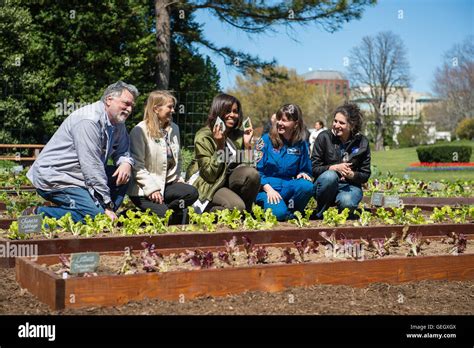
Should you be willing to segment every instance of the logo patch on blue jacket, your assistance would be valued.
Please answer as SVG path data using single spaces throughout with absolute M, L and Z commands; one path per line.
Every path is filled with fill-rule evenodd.
M 359 152 L 359 148 L 357 147 L 353 147 L 351 150 L 351 154 L 355 154 Z
M 301 153 L 300 149 L 298 148 L 288 148 L 287 153 L 289 154 L 296 155 L 300 155 Z

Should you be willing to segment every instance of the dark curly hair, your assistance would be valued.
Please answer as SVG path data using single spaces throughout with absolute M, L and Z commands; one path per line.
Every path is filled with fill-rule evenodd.
M 222 93 L 214 97 L 210 110 L 208 115 L 207 124 L 212 130 L 217 119 L 218 116 L 224 121 L 223 117 L 227 114 L 231 112 L 233 104 L 237 104 L 237 106 L 239 117 L 238 124 L 234 126 L 234 130 L 240 127 L 242 123 L 242 119 L 243 117 L 242 113 L 242 109 L 240 101 L 236 97 L 226 94 Z
M 351 136 L 352 136 L 360 132 L 362 127 L 363 121 L 364 116 L 360 109 L 358 105 L 353 103 L 346 103 L 338 107 L 337 107 L 333 114 L 333 118 L 339 113 L 343 114 L 346 118 L 351 128 Z

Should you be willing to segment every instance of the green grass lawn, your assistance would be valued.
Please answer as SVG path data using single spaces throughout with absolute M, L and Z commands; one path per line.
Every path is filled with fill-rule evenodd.
M 408 164 L 415 162 L 419 162 L 416 151 L 416 147 L 410 147 L 412 148 L 407 148 L 384 151 L 372 151 L 372 164 L 377 166 L 384 176 L 389 171 L 396 177 L 402 178 L 407 174 L 410 178 L 421 179 L 430 181 L 443 179 L 448 180 L 474 180 L 474 171 L 448 171 L 426 172 L 408 172 L 404 170 L 410 165 Z M 458 141 L 450 143 L 453 145 L 470 145 L 474 147 L 474 142 L 470 141 Z M 471 156 L 471 162 L 474 162 L 474 150 Z

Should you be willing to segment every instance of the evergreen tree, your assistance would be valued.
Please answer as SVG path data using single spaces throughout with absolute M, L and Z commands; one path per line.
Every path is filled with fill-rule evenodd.
M 149 92 L 156 89 L 156 73 L 155 15 L 152 2 L 111 0 L 107 2 L 86 1 L 52 2 L 45 5 L 37 3 L 12 5 L 0 7 L 1 72 L 0 78 L 4 97 L 0 103 L 0 116 L 4 114 L 3 131 L 0 135 L 1 142 L 46 142 L 66 116 L 81 106 L 98 100 L 106 86 L 118 80 L 123 80 L 137 86 L 141 93 L 134 112 L 127 124 L 130 128 L 142 119 L 144 103 Z M 173 82 L 169 87 L 178 91 L 208 91 L 207 99 L 219 89 L 219 76 L 215 67 L 209 59 L 200 55 L 192 45 L 180 41 L 178 34 L 173 42 L 172 72 Z M 177 28 L 181 33 L 193 29 L 194 23 L 189 19 L 185 21 L 176 21 Z M 21 66 L 15 66 L 15 57 L 21 57 Z M 10 85 L 15 85 L 14 94 Z

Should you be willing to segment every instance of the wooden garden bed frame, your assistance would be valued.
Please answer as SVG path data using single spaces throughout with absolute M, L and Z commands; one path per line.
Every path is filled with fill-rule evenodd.
M 373 238 L 389 237 L 393 231 L 401 235 L 404 225 L 384 225 L 384 226 L 362 227 L 335 227 L 301 228 L 274 230 L 230 230 L 222 232 L 187 232 L 150 235 L 125 236 L 64 238 L 58 239 L 16 240 L 0 239 L 0 244 L 6 248 L 16 244 L 18 250 L 20 246 L 33 245 L 37 246 L 38 256 L 56 254 L 66 254 L 90 251 L 101 252 L 122 251 L 127 247 L 137 250 L 142 249 L 141 243 L 146 242 L 154 244 L 160 249 L 173 248 L 192 248 L 215 247 L 224 246 L 224 240 L 229 240 L 235 235 L 240 241 L 242 236 L 248 236 L 254 243 L 259 244 L 290 243 L 308 238 L 318 241 L 324 241 L 319 232 L 325 231 L 329 233 L 336 232 L 339 239 L 342 235 L 349 239 L 358 239 L 369 235 Z M 474 224 L 445 224 L 411 225 L 408 233 L 419 232 L 425 237 L 443 236 L 450 232 L 469 234 L 474 234 Z M 0 268 L 10 268 L 15 266 L 15 257 L 0 258 Z
M 6 219 L 2 218 L 1 220 L 0 218 L 0 229 L 8 229 L 10 226 L 12 222 L 17 221 L 17 219 Z
M 0 187 L 0 192 L 5 192 L 9 195 L 16 196 L 18 195 L 17 188 L 16 188 L 12 186 L 9 186 L 5 187 Z M 26 186 L 20 186 L 19 189 L 20 191 L 29 192 L 36 192 L 36 188 L 33 186 L 30 185 Z
M 381 282 L 394 284 L 412 281 L 429 280 L 474 280 L 474 254 L 457 255 L 389 258 L 358 261 L 339 261 L 316 263 L 261 265 L 243 267 L 166 272 L 162 273 L 146 273 L 130 275 L 114 275 L 83 278 L 73 278 L 63 279 L 51 271 L 41 267 L 42 264 L 50 265 L 58 262 L 58 255 L 42 256 L 36 262 L 23 258 L 18 259 L 16 266 L 16 278 L 21 287 L 26 289 L 54 310 L 73 308 L 122 305 L 130 301 L 152 298 L 175 301 L 188 300 L 204 296 L 223 296 L 251 291 L 277 292 L 292 287 L 310 286 L 317 284 L 335 284 L 362 287 L 375 282 Z

